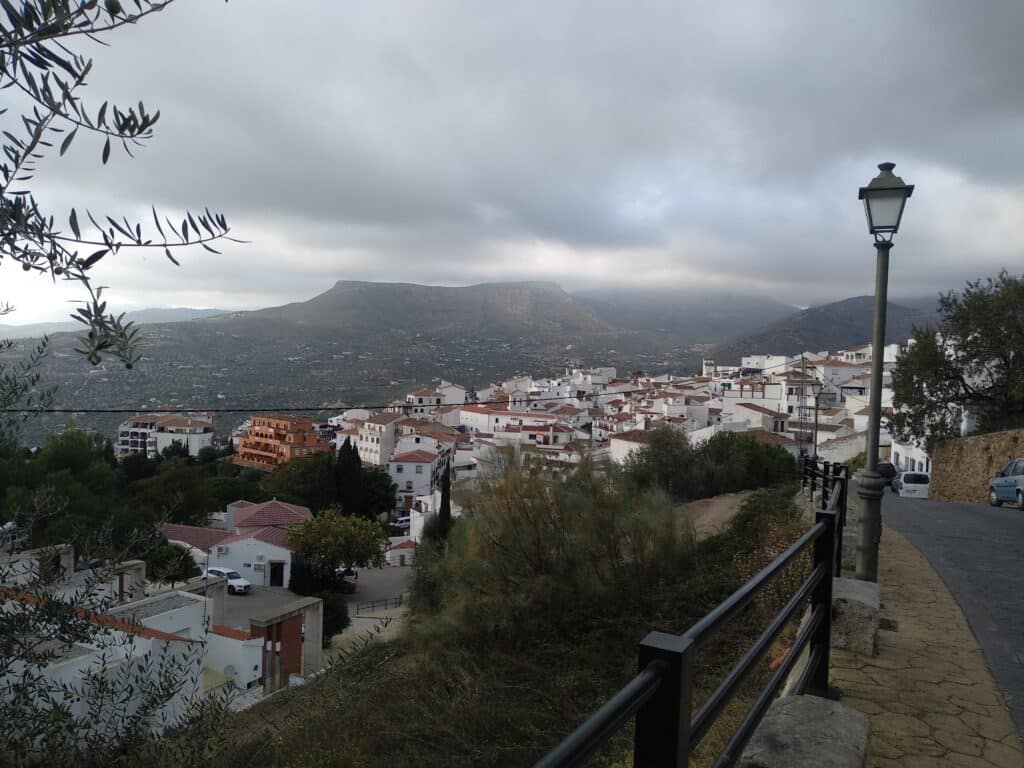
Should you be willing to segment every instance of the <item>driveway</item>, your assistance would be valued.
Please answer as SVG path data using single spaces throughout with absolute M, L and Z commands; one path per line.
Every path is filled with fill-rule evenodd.
M 375 600 L 395 598 L 406 592 L 410 586 L 413 575 L 413 568 L 409 566 L 390 566 L 379 569 L 365 568 L 358 569 L 359 573 L 356 592 L 346 596 L 351 616 L 355 616 L 357 604 Z
M 1024 737 L 1024 562 L 1024 511 L 1007 507 L 996 508 L 985 505 L 939 502 L 900 498 L 887 491 L 883 503 L 883 520 L 908 538 L 930 562 L 958 602 L 982 648 L 995 679 L 1006 696 L 1018 730 Z

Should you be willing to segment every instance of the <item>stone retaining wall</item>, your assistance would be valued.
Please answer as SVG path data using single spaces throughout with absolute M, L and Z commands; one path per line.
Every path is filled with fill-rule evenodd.
M 932 466 L 930 495 L 932 499 L 943 501 L 981 503 L 986 501 L 990 479 L 1012 459 L 1024 457 L 1024 429 L 945 440 L 938 443 L 931 454 Z

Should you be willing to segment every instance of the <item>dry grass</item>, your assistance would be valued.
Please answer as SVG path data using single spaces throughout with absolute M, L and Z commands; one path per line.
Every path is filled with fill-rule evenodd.
M 699 545 L 685 574 L 639 594 L 613 594 L 597 605 L 563 606 L 560 627 L 574 626 L 572 634 L 548 633 L 515 650 L 452 641 L 430 642 L 428 633 L 416 632 L 394 642 L 373 644 L 347 654 L 332 671 L 304 687 L 286 692 L 233 719 L 226 748 L 212 759 L 219 767 L 269 765 L 368 767 L 526 766 L 532 764 L 635 673 L 636 644 L 651 629 L 680 632 L 709 610 L 792 541 L 806 527 L 788 505 L 791 494 L 755 495 L 722 534 Z M 698 701 L 703 701 L 764 626 L 785 595 L 770 591 L 714 638 L 698 655 L 701 672 Z M 768 675 L 770 658 L 764 659 L 706 738 L 695 763 L 702 766 L 724 745 Z M 594 760 L 593 765 L 631 765 L 632 727 L 626 726 Z

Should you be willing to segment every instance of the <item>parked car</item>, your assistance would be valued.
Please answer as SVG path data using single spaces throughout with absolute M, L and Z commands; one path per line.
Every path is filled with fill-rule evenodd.
M 928 473 L 912 471 L 907 471 L 899 474 L 895 481 L 897 486 L 894 489 L 900 497 L 928 499 L 929 494 L 930 477 Z
M 1019 508 L 1024 510 L 1024 459 L 1019 458 L 1009 462 L 1006 467 L 991 480 L 988 498 L 989 502 L 992 506 L 998 506 L 1007 502 L 1016 503 Z
M 346 577 L 339 580 L 340 590 L 345 593 L 350 594 L 355 593 L 357 589 L 357 585 L 355 581 Z
M 894 464 L 890 462 L 879 462 L 877 468 L 878 474 L 887 481 L 894 482 L 898 474 L 898 471 Z
M 210 567 L 203 573 L 202 578 L 205 579 L 212 577 L 224 579 L 227 582 L 229 594 L 248 594 L 251 590 L 252 586 L 249 581 L 240 576 L 240 574 L 232 569 L 220 567 Z
M 351 567 L 344 567 L 340 566 L 334 571 L 338 577 L 357 581 L 359 577 L 358 571 Z

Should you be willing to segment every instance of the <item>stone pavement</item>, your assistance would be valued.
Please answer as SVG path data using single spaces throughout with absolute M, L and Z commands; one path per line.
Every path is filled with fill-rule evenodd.
M 929 563 L 902 535 L 885 526 L 880 551 L 880 574 L 883 627 L 879 634 L 878 656 L 870 657 L 837 650 L 832 651 L 832 682 L 843 690 L 842 702 L 865 713 L 871 718 L 871 744 L 869 766 L 878 768 L 950 766 L 960 768 L 1024 768 L 1024 753 L 1004 699 L 989 670 L 983 654 L 961 610 Z

